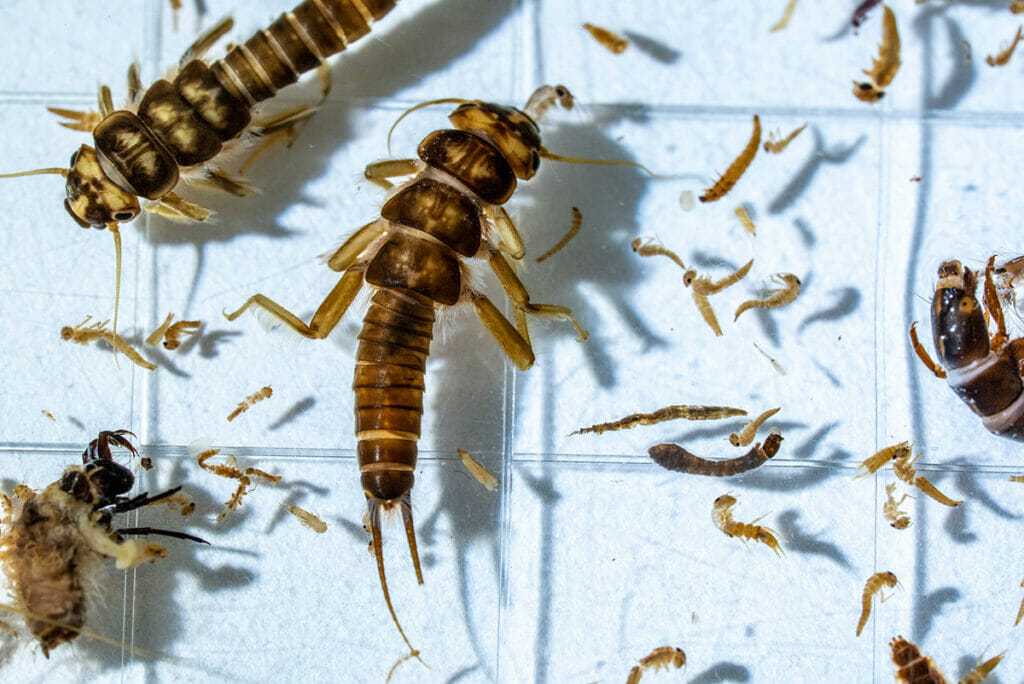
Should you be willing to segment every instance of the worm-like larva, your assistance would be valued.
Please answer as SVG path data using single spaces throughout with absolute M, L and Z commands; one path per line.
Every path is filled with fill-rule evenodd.
M 900 530 L 905 529 L 911 525 L 911 519 L 898 508 L 907 497 L 913 498 L 908 494 L 904 493 L 900 500 L 896 501 L 893 493 L 896 486 L 895 482 L 886 485 L 887 500 L 883 505 L 883 515 L 893 528 Z
M 867 459 L 863 461 L 860 467 L 865 469 L 865 472 L 856 475 L 855 478 L 863 477 L 876 472 L 890 461 L 899 453 L 905 452 L 908 456 L 910 452 L 910 443 L 905 441 L 898 444 L 886 447 L 880 450 Z
M 785 29 L 790 21 L 796 6 L 798 0 L 789 0 L 784 10 L 783 16 L 775 25 L 770 28 L 770 32 L 776 32 Z
M 163 340 L 164 349 L 173 350 L 180 346 L 182 336 L 195 334 L 202 322 L 197 320 L 193 321 L 183 320 L 172 324 L 173 313 L 169 313 L 163 322 L 145 340 L 147 345 L 154 346 Z
M 760 145 L 761 133 L 761 127 L 758 115 L 754 114 L 753 119 L 753 131 L 750 139 L 744 149 L 717 181 L 698 198 L 704 203 L 715 201 L 726 195 L 740 178 L 752 162 Z
M 734 322 L 744 311 L 754 308 L 774 309 L 790 303 L 796 299 L 800 292 L 801 282 L 797 276 L 787 273 L 772 275 L 782 287 L 767 290 L 767 296 L 759 300 L 750 300 L 743 303 L 738 307 L 734 317 Z
M 887 599 L 880 592 L 883 587 L 894 588 L 899 581 L 893 572 L 885 571 L 873 574 L 867 581 L 864 588 L 862 596 L 862 611 L 855 634 L 859 637 L 868 620 L 871 611 L 873 595 L 876 593 L 880 593 L 880 601 L 883 602 Z
M 739 433 L 731 433 L 729 437 L 730 444 L 737 447 L 749 445 L 753 440 L 756 434 L 757 429 L 769 418 L 778 412 L 781 407 L 772 409 L 766 411 L 744 426 Z
M 657 671 L 663 668 L 669 670 L 673 667 L 679 669 L 686 665 L 686 653 L 681 649 L 669 646 L 662 646 L 654 649 L 646 656 L 640 659 L 638 665 L 632 668 L 627 680 L 627 684 L 639 684 L 644 671 L 651 668 Z
M 328 526 L 323 520 L 314 514 L 304 509 L 292 504 L 280 503 L 282 507 L 297 518 L 305 526 L 313 530 L 319 534 L 325 533 Z
M 917 475 L 917 471 L 913 467 L 913 463 L 921 456 L 920 452 L 912 459 L 910 459 L 910 449 L 908 448 L 893 456 L 893 469 L 897 478 L 906 483 L 916 487 L 931 498 L 947 506 L 953 507 L 961 505 L 964 501 L 956 501 L 951 499 L 938 490 L 929 480 L 922 476 Z
M 227 421 L 233 421 L 239 415 L 245 412 L 254 404 L 272 396 L 273 391 L 269 385 L 262 388 L 262 389 L 238 403 L 237 407 L 227 416 Z
M 871 68 L 862 72 L 870 78 L 868 82 L 855 83 L 853 93 L 858 99 L 868 102 L 876 102 L 884 96 L 885 89 L 891 83 L 901 64 L 900 55 L 900 39 L 894 15 L 891 9 L 887 6 L 883 6 L 882 41 L 879 46 L 879 57 L 873 59 Z
M 471 457 L 470 453 L 460 448 L 457 451 L 463 464 L 472 475 L 479 482 L 490 491 L 494 490 L 498 483 L 498 479 L 482 465 Z
M 629 41 L 621 36 L 609 30 L 585 22 L 582 27 L 599 43 L 614 54 L 620 54 L 626 50 L 629 45 Z
M 755 237 L 756 235 L 756 227 L 745 208 L 741 205 L 736 207 L 737 208 L 733 211 L 742 224 L 745 230 Z
M 249 492 L 254 478 L 261 480 L 272 485 L 276 485 L 282 477 L 272 475 L 254 467 L 247 468 L 242 472 L 233 456 L 228 456 L 224 463 L 214 464 L 208 464 L 206 460 L 220 453 L 220 449 L 210 449 L 197 454 L 198 465 L 203 469 L 224 478 L 236 480 L 239 484 L 236 490 L 225 504 L 225 509 L 217 516 L 217 523 L 221 522 L 231 511 L 235 510 L 241 505 L 243 497 Z
M 778 433 L 771 433 L 765 441 L 763 447 L 759 442 L 746 454 L 737 458 L 722 460 L 709 460 L 695 455 L 678 445 L 670 443 L 659 444 L 651 447 L 648 452 L 651 459 L 664 468 L 673 471 L 715 477 L 726 477 L 749 471 L 760 466 L 777 453 L 783 438 Z
M 571 435 L 590 433 L 600 434 L 606 431 L 626 429 L 639 425 L 650 425 L 674 419 L 699 420 L 715 420 L 738 416 L 748 415 L 745 410 L 730 407 L 691 405 L 672 405 L 650 413 L 638 414 L 632 414 L 615 421 L 595 425 L 575 431 Z
M 106 328 L 108 321 L 98 322 L 86 327 L 92 316 L 87 316 L 81 323 L 73 327 L 65 326 L 61 328 L 61 339 L 68 340 L 84 346 L 94 339 L 103 339 L 112 347 L 126 356 L 135 364 L 148 370 L 156 370 L 156 365 L 147 361 L 125 340 L 120 336 Z
M 986 57 L 986 61 L 989 66 L 1003 66 L 1007 64 L 1011 58 L 1018 44 L 1024 35 L 1024 27 L 1019 27 L 1015 35 L 1011 44 L 994 56 L 990 55 Z
M 777 141 L 774 133 L 769 133 L 769 140 L 764 142 L 763 147 L 766 153 L 779 154 L 809 125 L 806 123 L 795 129 L 784 138 Z
M 654 238 L 648 238 L 638 237 L 631 241 L 631 248 L 639 255 L 643 257 L 649 257 L 659 255 L 667 257 L 676 263 L 679 267 L 685 271 L 688 269 L 676 253 L 654 242 Z
M 578 233 L 581 226 L 582 218 L 582 214 L 577 207 L 572 207 L 572 221 L 568 232 L 551 248 L 536 259 L 538 263 L 543 261 L 559 251 Z
M 773 530 L 756 524 L 759 518 L 750 523 L 743 523 L 734 521 L 730 510 L 737 502 L 736 498 L 727 494 L 717 498 L 713 504 L 712 518 L 716 526 L 727 535 L 731 537 L 738 537 L 743 540 L 753 539 L 770 547 L 779 556 L 784 555 Z
M 684 285 L 692 288 L 694 301 L 707 324 L 711 327 L 717 337 L 723 334 L 709 300 L 709 295 L 717 293 L 741 280 L 749 271 L 753 263 L 752 259 L 733 273 L 718 281 L 712 282 L 708 276 L 697 276 L 697 272 L 693 269 L 688 269 L 684 275 Z

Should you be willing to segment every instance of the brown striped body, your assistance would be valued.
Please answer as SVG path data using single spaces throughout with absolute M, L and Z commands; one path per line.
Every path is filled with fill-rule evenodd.
M 208 163 L 220 153 L 224 144 L 245 132 L 252 123 L 251 108 L 265 100 L 370 31 L 370 25 L 394 8 L 396 0 L 306 0 L 210 66 L 198 58 L 185 63 L 172 81 L 159 80 L 152 84 L 132 110 L 119 110 L 107 115 L 93 130 L 98 170 L 90 155 L 75 154 L 67 178 L 67 210 L 80 225 L 102 227 L 110 223 L 131 220 L 138 212 L 138 201 L 126 203 L 119 191 L 158 201 L 177 185 L 181 170 Z
M 946 684 L 947 680 L 931 658 L 922 654 L 919 648 L 912 642 L 899 636 L 892 639 L 890 643 L 892 659 L 897 668 L 895 675 L 897 681 L 907 684 Z
M 992 348 L 984 312 L 975 294 L 977 275 L 954 260 L 940 265 L 932 310 L 932 327 L 934 346 L 941 365 L 946 368 L 948 386 L 982 419 L 986 428 L 993 433 L 1019 441 L 1024 441 L 1024 385 L 1014 352 L 1019 340 Z

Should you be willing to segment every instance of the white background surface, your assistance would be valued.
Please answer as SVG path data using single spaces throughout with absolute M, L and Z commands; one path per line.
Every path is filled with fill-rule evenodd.
M 786 2 L 634 2 L 406 0 L 366 38 L 332 62 L 334 91 L 291 149 L 274 148 L 248 176 L 262 193 L 242 200 L 190 194 L 219 211 L 211 225 L 183 226 L 147 216 L 126 227 L 120 332 L 137 343 L 168 314 L 204 320 L 201 337 L 175 352 L 144 350 L 161 367 L 145 372 L 96 344 L 84 348 L 59 340 L 59 327 L 113 313 L 113 253 L 110 236 L 76 226 L 63 210 L 60 178 L 40 176 L 0 181 L 0 367 L 4 377 L 0 485 L 51 483 L 100 429 L 131 428 L 158 465 L 140 484 L 151 492 L 182 482 L 200 506 L 187 521 L 145 510 L 141 524 L 182 525 L 213 543 L 202 548 L 170 540 L 172 558 L 127 574 L 106 573 L 91 629 L 163 656 L 154 658 L 82 638 L 45 658 L 25 639 L 6 655 L 9 680 L 382 680 L 405 649 L 385 609 L 360 521 L 365 506 L 354 458 L 351 377 L 360 310 L 352 310 L 326 342 L 297 342 L 266 333 L 252 316 L 229 324 L 219 313 L 262 291 L 307 319 L 337 279 L 317 258 L 378 212 L 383 194 L 360 176 L 366 163 L 387 157 L 386 132 L 402 109 L 425 99 L 460 97 L 520 105 L 542 82 L 567 84 L 581 105 L 544 121 L 546 147 L 560 154 L 639 161 L 671 179 L 652 179 L 633 169 L 548 163 L 508 204 L 528 244 L 523 276 L 535 301 L 570 305 L 592 337 L 579 345 L 568 326 L 540 321 L 533 326 L 537 363 L 529 373 L 516 372 L 471 313 L 455 314 L 437 331 L 428 373 L 421 457 L 413 498 L 426 584 L 417 588 L 400 525 L 386 526 L 384 550 L 396 611 L 431 670 L 406 662 L 392 681 L 623 681 L 636 659 L 665 643 L 687 651 L 686 681 L 891 681 L 888 641 L 898 633 L 917 641 L 952 679 L 965 675 L 978 657 L 1010 649 L 994 681 L 1021 681 L 1024 662 L 1013 627 L 1024 569 L 1020 549 L 1020 445 L 987 434 L 977 418 L 911 356 L 905 330 L 918 319 L 926 342 L 935 267 L 950 257 L 980 269 L 989 255 L 1021 252 L 1022 54 L 998 70 L 983 63 L 1011 38 L 1019 22 L 1002 3 L 893 2 L 903 43 L 903 65 L 883 102 L 871 107 L 854 99 L 849 88 L 878 52 L 880 7 L 855 35 L 847 26 L 855 2 L 799 2 L 788 29 L 770 34 Z M 123 98 L 125 69 L 137 57 L 147 84 L 174 63 L 201 23 L 191 2 L 174 31 L 166 2 L 15 1 L 0 8 L 0 117 L 4 172 L 62 165 L 88 136 L 60 128 L 44 106 L 91 108 L 101 81 Z M 743 423 L 672 423 L 598 436 L 568 436 L 578 427 L 681 403 L 736 405 L 755 415 L 776 405 L 784 442 L 778 456 L 761 469 L 728 482 L 666 473 L 646 458 L 649 445 L 674 440 L 707 457 L 735 456 L 725 437 Z M 853 481 L 857 464 L 880 447 L 917 439 L 920 471 L 964 506 L 950 510 L 920 495 L 904 504 L 915 524 L 895 532 L 880 515 L 891 473 Z M 726 335 L 717 339 L 703 323 L 674 263 L 636 258 L 628 243 L 652 235 L 716 280 L 754 257 L 749 277 L 711 300 Z M 279 488 L 260 487 L 220 526 L 213 521 L 234 486 L 198 470 L 183 447 L 199 437 L 284 478 Z M 781 156 L 761 154 L 725 200 L 684 213 L 677 200 L 684 189 L 700 194 L 743 148 L 756 112 L 766 133 L 811 124 Z M 710 523 L 711 502 L 728 490 L 739 499 L 734 516 L 778 529 L 786 556 L 724 536 Z M 290 7 L 287 2 L 207 0 L 204 27 L 231 11 L 238 42 Z M 797 273 L 806 287 L 791 307 L 729 318 L 775 272 Z M 879 569 L 895 571 L 903 587 L 875 610 L 861 638 L 854 636 L 864 581 Z M 392 139 L 395 156 L 409 156 L 423 135 L 447 123 L 443 105 L 407 117 Z M 579 28 L 584 20 L 634 36 L 631 48 L 613 56 Z M 467 449 L 501 479 L 499 491 L 487 492 L 462 469 L 455 448 Z M 583 211 L 583 230 L 562 252 L 539 265 L 532 261 L 567 230 L 572 205 Z M 318 537 L 278 507 L 285 500 L 317 512 L 331 527 Z M 275 395 L 230 424 L 224 419 L 238 401 L 268 384 Z M 316 88 L 308 82 L 279 96 L 288 105 L 312 101 Z M 754 216 L 758 237 L 747 236 L 732 213 L 739 202 Z M 781 376 L 751 343 L 757 343 L 785 368 Z

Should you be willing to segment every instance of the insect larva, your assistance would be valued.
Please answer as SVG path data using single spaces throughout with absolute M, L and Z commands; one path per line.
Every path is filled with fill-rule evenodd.
M 765 358 L 769 360 L 775 370 L 781 375 L 786 375 L 786 371 L 774 358 L 769 355 L 756 343 L 752 343 L 756 350 L 760 352 Z
M 46 410 L 42 410 L 42 415 L 46 417 L 50 420 L 56 423 L 56 419 L 52 413 Z
M 906 452 L 909 456 L 910 450 L 910 443 L 905 441 L 898 444 L 889 446 L 882 449 L 863 461 L 860 467 L 865 469 L 865 472 L 856 475 L 855 478 L 864 477 L 877 471 L 892 460 L 898 452 L 901 453 Z
M 1024 616 L 1024 600 L 1023 598 L 1017 614 L 1015 621 L 1014 626 L 1018 626 Z M 1023 579 L 1020 586 L 1024 589 L 1024 581 Z
M 712 282 L 708 276 L 697 276 L 696 271 L 691 269 L 684 273 L 684 285 L 692 288 L 694 301 L 703 318 L 717 336 L 721 336 L 723 334 L 709 300 L 709 295 L 717 293 L 741 280 L 752 267 L 753 258 L 736 271 L 718 281 Z
M 924 655 L 916 645 L 900 636 L 896 636 L 890 643 L 893 663 L 897 666 L 896 679 L 905 684 L 946 684 L 947 680 L 932 658 Z M 984 662 L 980 662 L 964 678 L 960 680 L 959 684 L 979 684 L 990 674 L 1003 658 L 1005 651 Z
M 1015 14 L 1019 14 L 1024 13 L 1024 0 L 1013 0 L 1009 7 L 1011 13 Z
M 490 491 L 494 490 L 498 483 L 497 478 L 478 462 L 472 458 L 469 452 L 462 449 L 456 449 L 463 464 L 472 475 L 479 482 Z
M 672 260 L 682 269 L 686 271 L 686 267 L 676 253 L 654 242 L 654 238 L 648 238 L 638 237 L 631 241 L 631 248 L 639 255 L 643 257 L 649 257 L 659 255 L 664 256 Z
M 917 475 L 917 471 L 913 468 L 913 464 L 920 457 L 920 453 L 910 460 L 910 449 L 909 448 L 896 454 L 893 459 L 893 469 L 897 478 L 906 483 L 916 487 L 931 498 L 947 506 L 953 507 L 961 505 L 964 501 L 956 501 L 943 494 L 925 477 Z
M 202 469 L 224 478 L 238 481 L 238 486 L 233 494 L 225 504 L 225 510 L 218 515 L 217 522 L 221 522 L 230 512 L 235 510 L 241 505 L 243 497 L 250 491 L 255 479 L 274 485 L 280 481 L 281 477 L 272 475 L 254 467 L 248 467 L 243 471 L 238 467 L 237 462 L 233 456 L 228 456 L 224 463 L 207 463 L 208 459 L 220 453 L 220 449 L 209 449 L 197 454 L 197 462 Z
M 103 339 L 113 348 L 126 356 L 137 365 L 151 371 L 156 369 L 156 365 L 147 361 L 125 340 L 120 336 L 106 328 L 108 321 L 104 321 L 85 327 L 92 318 L 88 315 L 81 323 L 73 327 L 65 326 L 61 328 L 61 338 L 83 345 L 97 339 Z
M 784 10 L 782 18 L 774 25 L 770 28 L 770 32 L 776 32 L 785 29 L 788 25 L 794 12 L 797 0 L 789 0 Z
M 196 503 L 187 495 L 180 491 L 171 496 L 158 502 L 160 504 L 166 504 L 170 510 L 179 509 L 180 514 L 184 517 L 191 515 L 195 511 Z M 145 468 L 145 464 L 139 464 L 145 469 L 149 469 L 153 467 L 150 461 L 150 468 Z
M 752 523 L 743 523 L 734 521 L 730 510 L 737 502 L 736 498 L 727 494 L 717 498 L 713 505 L 712 518 L 716 526 L 729 537 L 737 537 L 743 540 L 753 540 L 767 545 L 779 556 L 784 555 L 773 530 L 754 524 L 762 518 L 755 519 Z
M 855 634 L 859 637 L 868 620 L 871 611 L 873 595 L 878 592 L 884 587 L 894 588 L 898 583 L 897 577 L 890 571 L 874 573 L 867 581 L 864 588 L 862 596 L 862 611 Z M 884 595 L 880 593 L 880 601 L 884 602 L 886 599 Z
M 257 392 L 249 396 L 244 400 L 238 403 L 237 407 L 227 416 L 227 421 L 233 421 L 239 415 L 247 411 L 252 405 L 272 396 L 273 392 L 271 386 L 265 386 Z
M 115 559 L 118 569 L 134 568 L 168 556 L 168 549 L 158 544 L 125 538 L 131 536 L 160 535 L 204 543 L 202 539 L 181 532 L 143 527 L 113 528 L 113 516 L 159 502 L 176 494 L 180 486 L 151 497 L 146 491 L 133 497 L 125 496 L 136 483 L 131 471 L 113 460 L 110 446 L 125 448 L 133 455 L 138 455 L 128 436 L 134 435 L 126 430 L 100 432 L 82 453 L 82 465 L 68 466 L 59 480 L 38 491 L 21 484 L 14 492 L 23 503 L 16 515 L 6 496 L 0 495 L 2 514 L 0 518 L 0 559 L 15 604 L 2 608 L 25 615 L 27 628 L 39 642 L 43 654 L 48 658 L 50 650 L 74 639 L 82 632 L 88 607 L 97 603 L 89 593 L 102 586 L 94 574 L 107 557 Z
M 695 455 L 677 444 L 665 443 L 653 446 L 648 451 L 650 458 L 664 468 L 677 472 L 715 477 L 727 477 L 748 471 L 760 466 L 777 453 L 783 439 L 780 434 L 772 433 L 766 439 L 763 446 L 759 442 L 745 455 L 731 459 L 719 460 L 710 460 Z
M 859 83 L 855 81 L 853 92 L 858 99 L 867 102 L 876 102 L 884 96 L 885 90 L 890 84 L 895 76 L 901 64 L 900 55 L 900 39 L 894 15 L 891 9 L 887 6 L 883 6 L 882 41 L 879 46 L 879 57 L 872 60 L 872 67 L 868 70 L 863 70 L 864 74 L 868 76 L 869 81 Z
M 734 212 L 735 214 L 742 224 L 745 230 L 753 236 L 756 236 L 756 227 L 753 221 L 750 217 L 746 209 L 742 205 L 735 208 Z
M 1009 477 L 1009 481 L 1019 483 L 1024 483 L 1024 475 L 1014 475 L 1016 476 L 1011 476 Z
M 887 500 L 883 505 L 883 515 L 893 528 L 900 530 L 905 529 L 911 525 L 911 518 L 898 509 L 904 500 L 911 495 L 904 493 L 900 500 L 896 501 L 893 493 L 896 486 L 895 482 L 886 485 Z
M 144 457 L 140 459 L 139 467 L 144 470 L 148 471 L 153 469 L 154 466 L 151 457 Z
M 324 521 L 314 514 L 304 509 L 292 504 L 281 503 L 280 505 L 299 520 L 303 525 L 313 530 L 319 534 L 325 533 L 328 526 Z
M 173 313 L 169 313 L 163 323 L 146 338 L 146 344 L 153 347 L 162 340 L 164 348 L 170 350 L 177 349 L 181 343 L 181 337 L 195 334 L 201 325 L 201 321 L 193 321 L 183 320 L 172 324 Z
M 989 66 L 1002 66 L 1007 64 L 1011 58 L 1018 44 L 1024 35 L 1021 31 L 1024 31 L 1024 27 L 1019 27 L 1010 45 L 994 56 L 990 55 L 986 56 L 986 61 Z
M 761 127 L 758 115 L 754 114 L 753 119 L 753 132 L 745 148 L 716 182 L 699 197 L 700 201 L 704 203 L 716 201 L 727 194 L 743 174 L 752 162 L 760 145 L 761 133 Z
M 599 43 L 614 54 L 620 54 L 628 48 L 629 44 L 628 40 L 611 31 L 585 22 L 582 27 Z
M 577 234 L 581 226 L 582 219 L 582 215 L 580 211 L 577 207 L 572 207 L 572 221 L 569 230 L 555 245 L 536 259 L 538 263 L 543 261 L 559 251 Z
M 773 274 L 772 278 L 779 283 L 781 287 L 768 290 L 764 298 L 757 300 L 749 300 L 743 303 L 738 307 L 734 317 L 734 322 L 745 311 L 753 308 L 774 309 L 790 303 L 796 299 L 800 292 L 801 282 L 797 276 L 789 273 Z
M 651 668 L 658 671 L 662 669 L 669 670 L 673 667 L 679 669 L 686 665 L 686 653 L 681 649 L 669 646 L 663 646 L 653 649 L 649 654 L 638 661 L 639 665 L 632 668 L 627 680 L 627 684 L 639 684 L 644 671 Z
M 748 423 L 741 429 L 739 433 L 731 433 L 729 439 L 730 443 L 736 447 L 749 445 L 753 440 L 756 434 L 757 429 L 769 418 L 777 413 L 781 407 L 772 409 L 766 411 L 753 420 Z
M 769 133 L 769 140 L 764 142 L 763 147 L 766 153 L 777 154 L 781 153 L 803 130 L 807 128 L 808 124 L 806 123 L 795 129 L 784 138 L 777 140 L 774 133 Z
M 615 421 L 595 425 L 575 431 L 571 435 L 590 433 L 600 434 L 606 431 L 619 430 L 631 428 L 637 425 L 650 425 L 674 419 L 699 420 L 715 420 L 738 416 L 747 415 L 747 411 L 730 407 L 693 405 L 672 405 L 650 413 L 638 414 L 631 414 Z
M 860 3 L 854 11 L 851 19 L 851 23 L 854 28 L 859 27 L 865 20 L 869 11 L 882 2 L 880 0 L 865 0 Z

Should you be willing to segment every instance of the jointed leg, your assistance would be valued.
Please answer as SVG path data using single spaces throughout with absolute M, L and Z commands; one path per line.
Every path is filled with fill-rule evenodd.
M 983 301 L 985 309 L 997 325 L 997 333 L 991 337 L 990 347 L 993 352 L 998 352 L 1006 343 L 1008 339 L 1002 307 L 992 276 L 994 269 L 995 256 L 993 255 L 989 260 L 985 270 L 984 293 Z
M 473 292 L 472 297 L 472 302 L 480 320 L 491 333 L 512 361 L 522 370 L 528 370 L 536 359 L 529 341 L 525 339 L 485 295 Z M 520 312 L 517 308 L 517 317 Z
M 938 378 L 943 379 L 947 377 L 945 371 L 939 366 L 933 360 L 921 344 L 916 333 L 916 320 L 911 326 L 909 330 L 910 341 L 915 352 L 924 365 Z
M 535 315 L 551 317 L 567 320 L 574 325 L 578 333 L 577 341 L 581 342 L 586 340 L 589 335 L 578 323 L 569 308 L 557 305 L 543 304 L 534 304 L 529 301 L 529 293 L 510 265 L 499 252 L 495 251 L 490 253 L 488 261 L 500 284 L 515 308 L 523 312 Z M 526 330 L 526 319 L 517 315 L 517 322 L 520 326 L 519 332 L 528 340 L 528 334 Z
M 362 287 L 364 273 L 361 268 L 351 267 L 343 275 L 312 316 L 310 323 L 306 325 L 302 320 L 279 304 L 261 294 L 252 295 L 239 309 L 231 313 L 224 312 L 224 316 L 229 320 L 234 320 L 250 307 L 255 306 L 266 311 L 299 334 L 311 339 L 322 339 L 327 337 L 342 317 Z
M 386 179 L 412 175 L 419 172 L 422 166 L 421 161 L 414 159 L 392 159 L 368 164 L 363 172 L 366 179 L 386 190 L 391 188 L 395 185 Z
M 384 232 L 384 224 L 379 221 L 374 221 L 356 230 L 328 259 L 327 264 L 332 270 L 340 272 L 349 269 L 361 253 Z
M 504 208 L 500 206 L 486 206 L 484 212 L 496 229 L 500 239 L 498 246 L 499 251 L 518 261 L 525 255 L 525 248 L 521 236 Z

